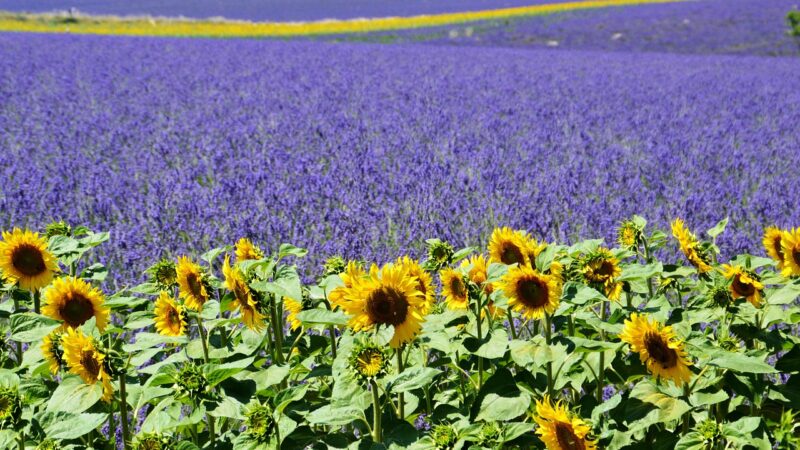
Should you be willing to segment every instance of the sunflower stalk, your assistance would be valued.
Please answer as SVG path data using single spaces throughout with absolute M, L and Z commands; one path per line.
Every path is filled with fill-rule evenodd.
M 646 263 L 649 264 L 652 262 L 652 258 L 649 247 L 647 239 L 644 233 L 642 233 L 642 245 L 644 249 L 644 255 Z M 647 298 L 652 299 L 654 295 L 653 287 L 651 277 L 648 277 L 646 281 L 649 297 Z
M 552 399 L 553 395 L 553 389 L 554 383 L 552 369 L 552 361 L 548 361 L 546 365 L 547 379 L 547 390 L 548 394 Z M 546 343 L 549 349 L 551 345 L 551 318 L 549 314 L 545 314 L 545 322 L 544 327 Z
M 396 350 L 398 370 L 398 375 L 404 371 L 404 364 L 402 354 L 404 348 L 404 344 L 400 344 L 402 345 Z M 402 392 L 398 394 L 398 418 L 403 421 L 405 417 L 404 410 L 404 395 Z
M 32 291 L 34 306 L 34 311 L 36 314 L 40 314 L 40 310 L 41 296 L 39 288 Z
M 22 344 L 20 341 L 16 341 L 15 345 L 17 366 L 21 366 L 23 352 L 22 348 Z M 20 313 L 19 301 L 15 296 L 14 301 L 14 313 Z
M 196 315 L 195 317 L 198 327 L 204 358 L 204 362 L 208 364 L 210 360 L 209 355 L 207 337 L 205 329 L 200 319 L 199 315 Z
M 477 334 L 478 342 L 482 343 L 483 338 L 482 329 L 481 306 L 480 296 L 475 303 L 475 313 L 477 325 Z M 478 355 L 478 390 L 482 389 L 483 371 L 483 359 Z
M 596 398 L 598 403 L 602 403 L 604 383 L 605 350 L 601 350 L 599 357 L 599 365 L 597 375 L 597 387 Z M 606 301 L 602 300 L 600 305 L 601 307 L 601 323 L 603 324 L 607 321 L 606 306 Z M 601 342 L 605 342 L 606 338 L 604 329 L 600 327 L 600 338 Z
M 512 339 L 516 340 L 517 338 L 517 334 L 513 319 L 513 318 L 510 307 L 506 309 L 506 314 L 509 325 L 509 328 L 511 333 Z
M 380 400 L 380 393 L 376 382 L 374 379 L 370 379 L 369 383 L 373 402 L 373 416 L 372 433 L 373 441 L 380 444 L 382 441 L 381 407 Z
M 120 418 L 122 430 L 123 444 L 124 449 L 128 450 L 130 445 L 130 438 L 128 424 L 128 409 L 126 389 L 126 370 L 123 370 L 119 376 L 120 392 Z

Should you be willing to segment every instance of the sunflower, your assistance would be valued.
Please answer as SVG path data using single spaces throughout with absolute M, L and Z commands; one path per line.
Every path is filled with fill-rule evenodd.
M 776 227 L 772 226 L 766 229 L 763 238 L 762 242 L 769 256 L 776 261 L 778 270 L 782 270 L 784 265 L 784 255 L 782 247 L 782 239 L 784 231 Z
M 800 276 L 800 228 L 796 228 L 789 231 L 784 231 L 782 235 L 781 246 L 784 257 L 784 267 L 782 273 L 785 277 L 794 276 Z
M 343 307 L 343 303 L 346 303 L 345 296 L 348 290 L 352 288 L 357 281 L 366 276 L 366 273 L 361 265 L 353 261 L 349 261 L 344 271 L 339 275 L 342 280 L 344 285 L 333 290 L 328 296 L 332 306 Z
M 492 293 L 494 289 L 492 283 L 487 283 L 488 275 L 487 262 L 485 257 L 482 255 L 471 256 L 468 260 L 462 261 L 460 268 L 465 271 L 469 268 L 467 275 L 470 280 L 477 285 L 483 287 L 483 291 L 488 295 Z
M 532 252 L 529 245 L 529 238 L 526 233 L 513 230 L 508 227 L 496 228 L 492 233 L 488 249 L 489 253 L 489 261 L 511 265 L 511 264 L 530 265 L 530 255 Z
M 186 320 L 183 308 L 175 302 L 171 295 L 166 292 L 162 291 L 159 296 L 155 304 L 155 325 L 156 329 L 161 335 L 168 336 L 182 336 L 186 334 Z
M 20 288 L 33 291 L 49 285 L 53 279 L 54 273 L 59 271 L 56 259 L 47 249 L 47 242 L 37 233 L 16 228 L 12 232 L 4 231 L 0 243 L 0 268 L 7 279 L 18 284 Z
M 735 266 L 724 264 L 722 268 L 723 275 L 731 281 L 730 290 L 734 298 L 738 298 L 743 297 L 755 307 L 759 307 L 761 303 L 762 293 L 764 286 L 760 281 L 760 278 L 755 273 L 740 266 Z
M 710 261 L 705 251 L 698 245 L 700 244 L 695 235 L 689 231 L 682 220 L 678 218 L 671 225 L 673 236 L 678 240 L 681 249 L 691 264 L 695 266 L 700 273 L 705 273 L 711 270 Z
M 110 403 L 113 393 L 113 388 L 111 384 L 111 378 L 104 366 L 105 355 L 98 351 L 92 339 L 86 336 L 79 330 L 69 329 L 62 338 L 62 343 L 64 350 L 64 357 L 70 372 L 81 377 L 85 383 L 93 385 L 99 381 L 103 387 L 103 400 Z
M 48 362 L 50 370 L 53 375 L 57 375 L 59 371 L 65 364 L 63 352 L 62 347 L 61 349 L 62 332 L 56 330 L 44 337 L 42 345 L 40 347 L 45 360 Z
M 302 327 L 302 322 L 297 318 L 297 314 L 303 310 L 303 304 L 291 298 L 287 297 L 283 297 L 284 304 L 285 308 L 289 313 L 287 319 L 289 321 L 292 331 L 296 330 Z
M 448 268 L 446 268 L 440 272 L 440 277 L 442 288 L 442 294 L 448 306 L 452 309 L 468 309 L 468 288 L 464 281 L 464 276 L 461 271 Z
M 585 280 L 590 284 L 601 286 L 606 296 L 611 300 L 618 300 L 621 295 L 623 284 L 614 280 L 621 275 L 621 270 L 619 266 L 619 261 L 608 248 L 600 247 L 585 257 L 582 263 L 582 270 Z
M 643 238 L 643 229 L 632 220 L 626 220 L 622 222 L 617 230 L 617 241 L 621 247 L 630 250 L 636 250 Z
M 255 331 L 260 331 L 264 326 L 264 317 L 258 310 L 258 306 L 244 277 L 244 274 L 236 267 L 231 267 L 230 262 L 230 256 L 226 255 L 223 266 L 223 271 L 226 286 L 234 295 L 235 303 L 241 314 L 243 321 L 248 328 Z
M 578 416 L 571 413 L 566 406 L 560 402 L 552 403 L 549 396 L 545 395 L 542 401 L 536 401 L 536 415 L 534 419 L 538 426 L 536 432 L 549 450 L 596 450 L 596 441 L 587 437 L 592 428 Z
M 247 238 L 242 238 L 237 241 L 235 248 L 236 263 L 247 260 L 258 260 L 264 258 L 263 251 L 259 247 L 255 245 Z
M 177 280 L 179 287 L 180 297 L 184 299 L 184 303 L 187 308 L 197 311 L 201 311 L 204 305 L 209 298 L 204 275 L 201 270 L 200 266 L 194 263 L 187 256 L 182 256 L 178 258 L 178 263 L 176 268 Z
M 424 295 L 424 303 L 421 312 L 423 315 L 427 315 L 432 308 L 436 300 L 435 291 L 433 287 L 431 275 L 423 269 L 421 265 L 416 261 L 407 256 L 398 259 L 396 263 L 397 265 L 405 267 L 409 275 L 417 278 L 417 289 Z
M 389 360 L 389 356 L 385 349 L 371 342 L 367 341 L 358 343 L 349 356 L 348 361 L 350 368 L 360 380 L 366 382 L 374 378 L 378 378 L 383 375 L 385 375 Z
M 44 305 L 42 309 L 42 314 L 64 322 L 62 328 L 76 328 L 87 322 L 90 318 L 95 317 L 97 329 L 104 331 L 107 325 L 110 310 L 104 307 L 104 296 L 102 292 L 82 279 L 70 277 L 56 278 L 50 287 L 44 291 Z
M 424 319 L 421 312 L 425 300 L 423 294 L 417 289 L 417 279 L 409 275 L 405 267 L 386 263 L 380 270 L 374 263 L 367 277 L 354 280 L 352 288 L 347 289 L 340 306 L 352 317 L 349 322 L 350 327 L 356 331 L 369 329 L 376 325 L 393 325 L 394 333 L 389 345 L 394 348 L 414 339 L 421 329 L 421 323 Z
M 625 321 L 623 331 L 620 335 L 620 339 L 630 345 L 632 351 L 639 353 L 639 357 L 646 365 L 649 371 L 658 378 L 672 380 L 677 386 L 681 386 L 690 380 L 692 374 L 688 367 L 692 364 L 688 359 L 682 344 L 669 326 L 665 327 L 657 321 L 650 321 L 647 316 L 633 313 L 629 319 Z
M 527 266 L 519 266 L 510 269 L 503 279 L 499 286 L 508 298 L 508 304 L 515 310 L 523 314 L 526 319 L 533 319 L 542 318 L 545 313 L 552 314 L 556 309 L 559 303 L 561 295 L 561 286 L 556 277 L 543 274 Z

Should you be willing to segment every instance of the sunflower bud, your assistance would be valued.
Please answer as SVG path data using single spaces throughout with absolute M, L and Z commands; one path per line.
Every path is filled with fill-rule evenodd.
M 0 388 L 0 429 L 4 429 L 9 425 L 13 426 L 19 418 L 21 411 L 20 398 L 16 388 L 2 387 L 4 388 Z
M 170 438 L 159 433 L 143 433 L 135 438 L 133 444 L 133 450 L 165 450 L 170 448 Z
M 371 380 L 379 378 L 385 375 L 389 360 L 389 356 L 387 350 L 370 341 L 362 341 L 356 345 L 348 360 L 348 365 L 355 375 L 357 379 L 365 384 Z
M 163 290 L 167 290 L 173 287 L 177 284 L 177 280 L 176 267 L 174 262 L 166 259 L 163 259 L 148 269 L 147 271 L 153 282 L 159 286 Z
M 68 236 L 68 237 L 72 235 L 72 227 L 67 223 L 63 221 L 57 221 L 46 225 L 45 230 L 45 234 L 48 239 L 54 236 Z
M 267 405 L 258 403 L 246 410 L 245 417 L 246 433 L 253 439 L 260 443 L 264 443 L 268 442 L 276 425 L 273 417 L 271 408 Z
M 332 256 L 325 261 L 323 267 L 323 276 L 328 277 L 326 276 L 337 275 L 342 273 L 346 270 L 347 262 L 341 256 Z
M 726 308 L 733 304 L 734 300 L 728 287 L 723 285 L 715 285 L 708 290 L 706 294 L 706 301 L 711 305 L 723 308 Z
M 439 270 L 451 263 L 454 253 L 453 246 L 446 242 L 436 239 L 430 239 L 426 241 L 428 245 L 428 258 L 425 264 L 427 270 Z
M 485 424 L 484 424 L 479 433 L 478 440 L 480 446 L 494 448 L 500 444 L 502 444 L 503 429 L 495 422 L 490 422 Z
M 733 337 L 728 336 L 724 336 L 718 339 L 718 346 L 724 350 L 732 352 L 738 351 L 740 344 L 739 340 Z
M 635 250 L 642 243 L 644 234 L 643 233 L 643 228 L 633 220 L 626 220 L 622 222 L 617 230 L 617 241 L 622 248 L 629 250 Z
M 183 366 L 179 372 L 175 375 L 176 389 L 179 394 L 195 400 L 201 399 L 209 396 L 210 390 L 210 386 L 200 367 L 192 363 L 188 363 Z
M 453 427 L 447 424 L 441 424 L 433 427 L 430 433 L 430 437 L 434 442 L 435 448 L 439 450 L 444 450 L 453 448 L 458 439 L 457 434 Z
M 37 445 L 35 449 L 38 450 L 60 450 L 61 446 L 54 440 L 49 438 L 44 440 Z
M 716 447 L 715 445 L 719 439 L 721 434 L 719 425 L 713 420 L 707 419 L 697 425 L 695 429 L 703 438 L 703 443 L 702 448 L 710 450 Z

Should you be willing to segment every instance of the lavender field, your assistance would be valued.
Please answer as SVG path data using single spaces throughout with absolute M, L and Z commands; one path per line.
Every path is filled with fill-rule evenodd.
M 0 35 L 0 148 L 2 228 L 21 224 L 37 228 L 56 218 L 110 230 L 115 239 L 106 256 L 112 266 L 131 268 L 115 281 L 130 284 L 156 258 L 223 244 L 243 235 L 271 245 L 287 241 L 311 250 L 304 271 L 315 274 L 322 259 L 333 254 L 382 261 L 401 251 L 419 255 L 421 238 L 438 237 L 459 244 L 477 244 L 498 224 L 528 229 L 537 237 L 565 242 L 594 235 L 613 239 L 615 223 L 638 212 L 662 228 L 679 215 L 696 229 L 706 229 L 728 215 L 732 224 L 718 242 L 725 255 L 754 250 L 766 223 L 787 226 L 800 220 L 799 153 L 800 81 L 797 59 L 779 58 L 610 53 L 413 46 L 22 35 Z

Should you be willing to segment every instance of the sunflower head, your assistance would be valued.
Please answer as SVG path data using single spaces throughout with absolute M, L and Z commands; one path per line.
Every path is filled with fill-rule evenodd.
M 492 233 L 488 249 L 489 253 L 489 261 L 509 265 L 515 264 L 522 265 L 529 265 L 531 252 L 530 245 L 530 239 L 526 233 L 513 230 L 507 227 L 496 228 Z
M 673 235 L 678 241 L 682 251 L 691 264 L 695 266 L 700 274 L 708 272 L 712 269 L 710 265 L 711 260 L 708 254 L 708 250 L 700 243 L 696 237 L 685 225 L 682 219 L 678 218 L 674 220 L 671 227 Z
M 723 274 L 730 282 L 730 292 L 734 298 L 744 298 L 754 306 L 759 307 L 761 303 L 764 286 L 760 281 L 760 277 L 753 271 L 739 266 L 724 264 L 722 267 Z
M 387 349 L 376 344 L 369 340 L 362 340 L 355 345 L 348 359 L 348 365 L 352 372 L 359 381 L 365 384 L 374 379 L 378 379 L 386 375 L 390 357 Z
M 174 377 L 176 384 L 176 393 L 180 396 L 184 396 L 194 400 L 205 398 L 209 396 L 211 388 L 205 375 L 200 367 L 192 363 L 185 363 Z
M 323 276 L 327 277 L 328 276 L 336 275 L 340 274 L 344 272 L 347 266 L 347 261 L 340 256 L 332 256 L 325 261 L 323 265 Z
M 776 261 L 778 270 L 782 270 L 784 263 L 784 256 L 782 246 L 782 238 L 784 231 L 779 228 L 774 226 L 766 228 L 762 241 L 764 247 L 768 255 Z
M 706 300 L 708 304 L 719 307 L 726 308 L 733 304 L 734 297 L 731 294 L 731 290 L 728 286 L 716 284 L 709 288 L 706 294 Z
M 72 228 L 69 224 L 62 220 L 52 222 L 46 225 L 45 230 L 45 237 L 48 239 L 55 236 L 72 236 Z
M 527 266 L 520 266 L 511 268 L 500 283 L 500 287 L 508 299 L 508 305 L 528 319 L 541 319 L 546 314 L 552 314 L 556 309 L 559 303 L 562 291 L 561 285 L 555 277 L 543 274 Z
M 256 403 L 248 408 L 245 414 L 245 420 L 246 432 L 251 438 L 260 443 L 265 443 L 269 441 L 275 426 L 274 416 L 271 408 L 267 404 Z
M 21 411 L 21 406 L 19 394 L 17 388 L 13 387 L 0 387 L 0 425 L 13 425 L 19 418 Z
M 440 279 L 442 287 L 442 294 L 448 307 L 452 309 L 467 309 L 469 304 L 469 289 L 466 276 L 461 271 L 457 269 L 446 268 L 440 272 Z
M 304 301 L 297 301 L 291 298 L 287 297 L 283 297 L 284 306 L 288 313 L 287 319 L 290 325 L 292 331 L 302 328 L 302 321 L 298 319 L 297 315 L 304 310 Z
M 177 281 L 179 288 L 181 298 L 183 298 L 185 306 L 192 310 L 201 311 L 204 305 L 209 298 L 208 293 L 210 289 L 208 285 L 207 275 L 201 270 L 200 266 L 194 263 L 186 256 L 179 257 L 176 269 Z
M 166 259 L 163 259 L 148 269 L 147 271 L 154 283 L 162 290 L 168 290 L 176 286 L 177 282 L 176 266 L 174 262 Z
M 482 287 L 485 294 L 490 295 L 494 289 L 492 283 L 487 282 L 488 278 L 488 270 L 486 258 L 482 255 L 477 255 L 461 262 L 460 268 L 468 273 L 467 274 L 470 281 L 478 286 Z
M 584 278 L 587 283 L 603 290 L 607 297 L 612 300 L 618 300 L 622 291 L 622 283 L 615 281 L 621 274 L 621 270 L 619 264 L 619 260 L 613 255 L 609 249 L 601 247 L 585 256 L 582 261 L 582 271 Z
M 724 350 L 729 351 L 737 351 L 740 347 L 740 341 L 734 337 L 728 336 L 722 336 L 718 338 L 717 345 Z
M 62 332 L 58 330 L 56 330 L 44 337 L 41 348 L 44 359 L 48 362 L 50 371 L 55 376 L 61 369 L 65 367 L 64 353 L 61 346 Z
M 456 431 L 450 424 L 441 424 L 431 427 L 430 436 L 434 443 L 435 449 L 442 450 L 452 449 L 458 440 L 458 436 Z
M 630 250 L 635 250 L 642 242 L 644 234 L 644 229 L 633 220 L 624 220 L 617 229 L 617 241 L 621 247 Z
M 794 276 L 800 276 L 800 227 L 787 231 L 782 232 L 781 247 L 784 259 L 782 274 L 787 277 Z
M 423 294 L 418 289 L 418 281 L 416 277 L 410 276 L 407 269 L 401 265 L 387 264 L 380 268 L 373 264 L 368 276 L 353 281 L 352 287 L 345 289 L 339 305 L 344 311 L 352 316 L 349 323 L 350 327 L 356 331 L 367 329 L 377 326 L 394 326 L 394 333 L 389 345 L 395 348 L 414 339 L 421 329 L 421 323 L 424 319 L 422 313 L 425 301 Z
M 86 384 L 95 384 L 99 382 L 103 385 L 103 400 L 107 402 L 111 401 L 113 394 L 113 388 L 111 384 L 111 377 L 106 368 L 106 355 L 98 350 L 98 346 L 92 338 L 84 335 L 79 329 L 68 329 L 62 338 L 62 344 L 64 351 L 64 357 L 70 372 L 81 377 Z
M 93 316 L 96 320 L 96 326 L 101 331 L 105 330 L 109 319 L 110 310 L 104 306 L 105 302 L 103 293 L 97 288 L 92 286 L 82 279 L 69 277 L 55 279 L 52 284 L 44 293 L 44 305 L 41 312 L 49 317 L 63 322 L 63 328 L 69 328 L 74 329 L 84 324 Z
M 432 271 L 437 271 L 449 265 L 452 261 L 454 254 L 454 250 L 451 244 L 445 241 L 438 239 L 430 239 L 426 241 L 427 247 L 427 259 L 425 262 L 425 269 Z
M 49 285 L 53 279 L 55 273 L 59 271 L 56 259 L 47 249 L 47 241 L 37 233 L 16 228 L 10 232 L 6 231 L 1 234 L 3 239 L 0 243 L 0 270 L 8 280 L 14 282 L 22 289 L 34 291 Z
M 256 331 L 262 330 L 264 326 L 264 317 L 259 310 L 256 300 L 241 270 L 236 266 L 230 266 L 230 256 L 226 255 L 223 265 L 223 271 L 226 287 L 234 294 L 235 303 L 241 314 L 243 323 L 250 329 Z
M 255 245 L 247 238 L 242 238 L 235 244 L 235 254 L 237 263 L 242 261 L 251 260 L 258 260 L 264 258 L 264 253 L 259 247 Z
M 366 276 L 363 265 L 356 261 L 350 261 L 348 262 L 344 272 L 340 273 L 339 275 L 344 285 L 333 290 L 329 295 L 329 299 L 333 307 L 341 307 L 343 302 L 345 302 L 345 295 L 353 286 L 357 281 Z
M 488 422 L 483 425 L 480 431 L 476 442 L 483 447 L 494 448 L 498 448 L 498 445 L 503 444 L 503 428 L 496 422 Z
M 534 419 L 538 426 L 536 433 L 545 444 L 548 450 L 596 450 L 596 441 L 590 438 L 591 427 L 578 416 L 570 412 L 567 407 L 560 402 L 552 403 L 549 396 L 545 395 L 541 401 L 536 400 L 536 413 Z
M 182 336 L 186 334 L 187 323 L 183 307 L 177 304 L 169 293 L 162 291 L 159 296 L 156 302 L 154 311 L 155 315 L 155 327 L 159 334 L 166 336 Z
M 169 437 L 166 436 L 160 433 L 143 433 L 137 436 L 136 436 L 133 442 L 133 450 L 165 450 L 169 449 L 171 443 Z
M 47 438 L 39 443 L 34 450 L 60 450 L 62 447 L 57 441 L 53 439 Z
M 633 313 L 629 319 L 625 321 L 623 331 L 620 335 L 620 339 L 630 345 L 632 351 L 639 353 L 640 360 L 646 365 L 650 373 L 659 378 L 673 381 L 677 386 L 681 386 L 690 380 L 691 374 L 689 367 L 691 363 L 688 359 L 682 344 L 669 326 L 665 327 L 656 321 L 650 321 L 647 316 Z
M 414 260 L 406 256 L 397 259 L 396 264 L 405 268 L 410 277 L 416 277 L 417 281 L 417 290 L 423 295 L 424 299 L 421 309 L 422 315 L 427 315 L 431 310 L 435 302 L 436 298 L 431 275 L 425 271 L 418 261 Z

